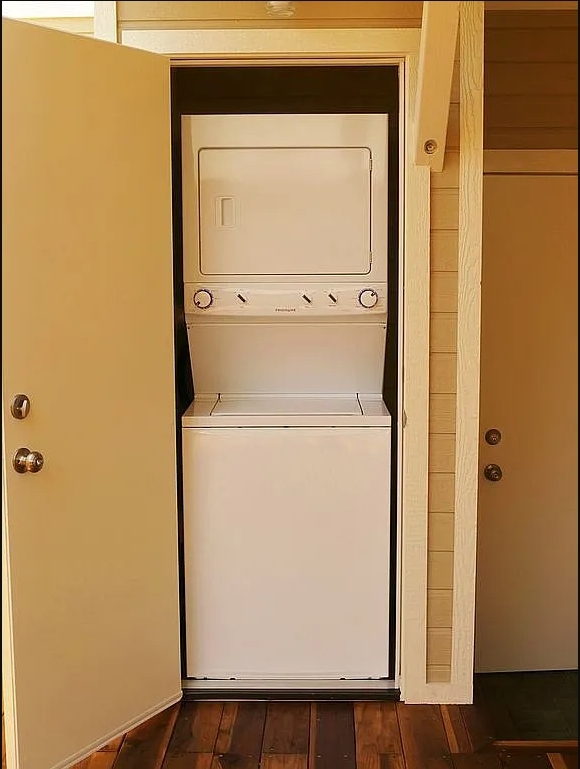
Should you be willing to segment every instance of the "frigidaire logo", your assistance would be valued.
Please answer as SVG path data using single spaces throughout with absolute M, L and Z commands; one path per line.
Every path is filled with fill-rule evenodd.
M 275 312 L 296 312 L 296 308 L 275 308 Z

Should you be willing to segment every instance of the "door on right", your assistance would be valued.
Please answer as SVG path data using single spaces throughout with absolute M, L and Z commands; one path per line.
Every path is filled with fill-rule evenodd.
M 577 412 L 578 318 L 577 175 L 497 175 L 485 175 L 483 241 L 480 444 L 475 670 L 479 672 L 575 669 L 578 665 L 578 575 Z

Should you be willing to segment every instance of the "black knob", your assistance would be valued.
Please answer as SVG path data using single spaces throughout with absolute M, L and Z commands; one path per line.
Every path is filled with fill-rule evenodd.
M 490 445 L 496 445 L 500 443 L 502 436 L 500 431 L 496 428 L 492 428 L 487 430 L 485 434 L 485 438 L 486 442 Z
M 502 470 L 500 466 L 496 464 L 487 464 L 484 469 L 484 477 L 488 480 L 493 482 L 497 482 L 501 480 L 503 476 Z

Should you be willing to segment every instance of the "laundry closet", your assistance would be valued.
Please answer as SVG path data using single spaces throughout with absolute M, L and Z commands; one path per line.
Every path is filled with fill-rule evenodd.
M 187 685 L 195 689 L 323 688 L 393 681 L 396 631 L 396 540 L 399 267 L 398 260 L 398 71 L 396 67 L 302 67 L 176 68 L 173 72 L 173 158 L 178 434 L 180 490 L 180 570 L 182 601 L 182 665 Z

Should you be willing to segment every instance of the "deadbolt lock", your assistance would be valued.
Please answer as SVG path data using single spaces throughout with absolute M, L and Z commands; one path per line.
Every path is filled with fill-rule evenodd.
M 26 394 L 16 394 L 12 400 L 10 408 L 11 414 L 15 419 L 20 420 L 25 419 L 30 410 L 30 400 Z
M 489 445 L 495 445 L 499 444 L 502 438 L 501 432 L 496 428 L 492 428 L 487 430 L 484 437 L 486 441 Z

